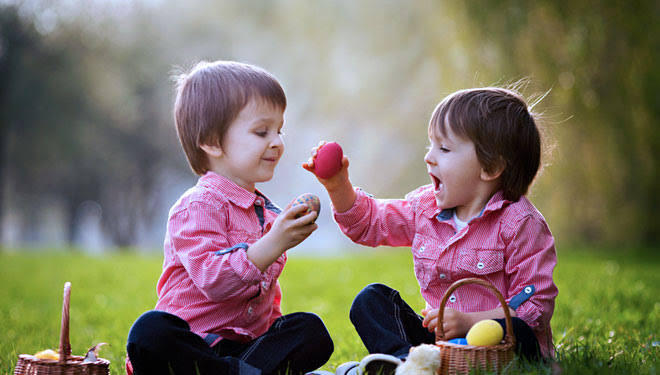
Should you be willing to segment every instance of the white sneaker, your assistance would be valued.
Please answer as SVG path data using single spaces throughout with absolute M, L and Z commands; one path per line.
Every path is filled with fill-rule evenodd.
M 366 374 L 371 375 L 394 375 L 398 366 L 403 363 L 400 359 L 391 355 L 377 353 L 375 354 L 370 354 L 363 358 L 359 365 L 359 370 L 358 375 Z
M 336 375 L 360 375 L 358 371 L 359 371 L 359 362 L 355 361 L 352 361 L 344 363 L 337 367 L 336 371 Z

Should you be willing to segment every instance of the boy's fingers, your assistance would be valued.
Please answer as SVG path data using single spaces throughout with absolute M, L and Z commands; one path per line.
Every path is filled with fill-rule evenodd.
M 302 167 L 307 170 L 311 172 L 313 172 L 314 166 L 314 162 L 312 158 L 309 158 L 308 161 L 302 164 Z
M 319 227 L 316 223 L 312 223 L 307 225 L 302 226 L 297 229 L 298 236 L 300 242 L 304 241 L 307 238 Z
M 307 235 L 309 235 L 315 231 L 317 228 L 318 230 L 318 224 L 314 223 L 308 224 L 310 225 L 305 226 L 307 233 Z
M 300 217 L 296 219 L 296 225 L 308 225 L 312 223 L 317 219 L 318 214 L 317 212 L 312 210 L 311 212 L 307 213 Z
M 309 208 L 305 205 L 301 204 L 293 207 L 287 207 L 284 212 L 284 217 L 287 219 L 295 219 L 297 215 L 302 215 Z
M 427 328 L 432 319 L 437 319 L 438 311 L 438 309 L 424 309 L 423 311 L 424 319 L 422 325 Z
M 427 327 L 430 333 L 435 331 L 438 324 L 438 322 L 437 318 L 434 318 L 430 320 Z
M 349 160 L 347 156 L 345 154 L 342 159 L 342 169 L 347 168 L 348 168 L 349 164 Z

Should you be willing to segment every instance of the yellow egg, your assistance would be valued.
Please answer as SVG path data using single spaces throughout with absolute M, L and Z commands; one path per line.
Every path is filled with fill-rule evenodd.
M 466 338 L 469 345 L 482 346 L 490 346 L 499 344 L 503 338 L 504 333 L 500 324 L 493 320 L 482 320 L 473 325 L 468 332 Z
M 59 360 L 59 354 L 55 351 L 51 349 L 46 349 L 35 354 L 34 356 L 38 358 L 38 359 L 42 359 Z

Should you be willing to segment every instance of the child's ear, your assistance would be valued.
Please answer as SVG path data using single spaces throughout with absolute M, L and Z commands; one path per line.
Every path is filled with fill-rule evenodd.
M 506 167 L 506 163 L 501 157 L 499 161 L 494 167 L 493 167 L 491 171 L 488 171 L 482 167 L 481 169 L 481 173 L 480 175 L 482 180 L 487 181 L 493 181 L 500 177 Z
M 207 155 L 211 157 L 218 158 L 223 154 L 222 148 L 218 145 L 200 144 L 199 146 Z

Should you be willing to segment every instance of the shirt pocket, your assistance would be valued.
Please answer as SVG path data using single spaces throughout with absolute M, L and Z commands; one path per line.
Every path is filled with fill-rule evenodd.
M 441 251 L 441 247 L 438 241 L 424 235 L 416 234 L 413 241 L 412 251 L 414 260 L 414 272 L 419 284 L 422 289 L 426 289 L 437 273 L 437 264 Z
M 470 274 L 477 275 L 486 275 L 502 271 L 504 268 L 504 254 L 503 249 L 462 249 L 459 254 L 458 268 L 469 276 Z

